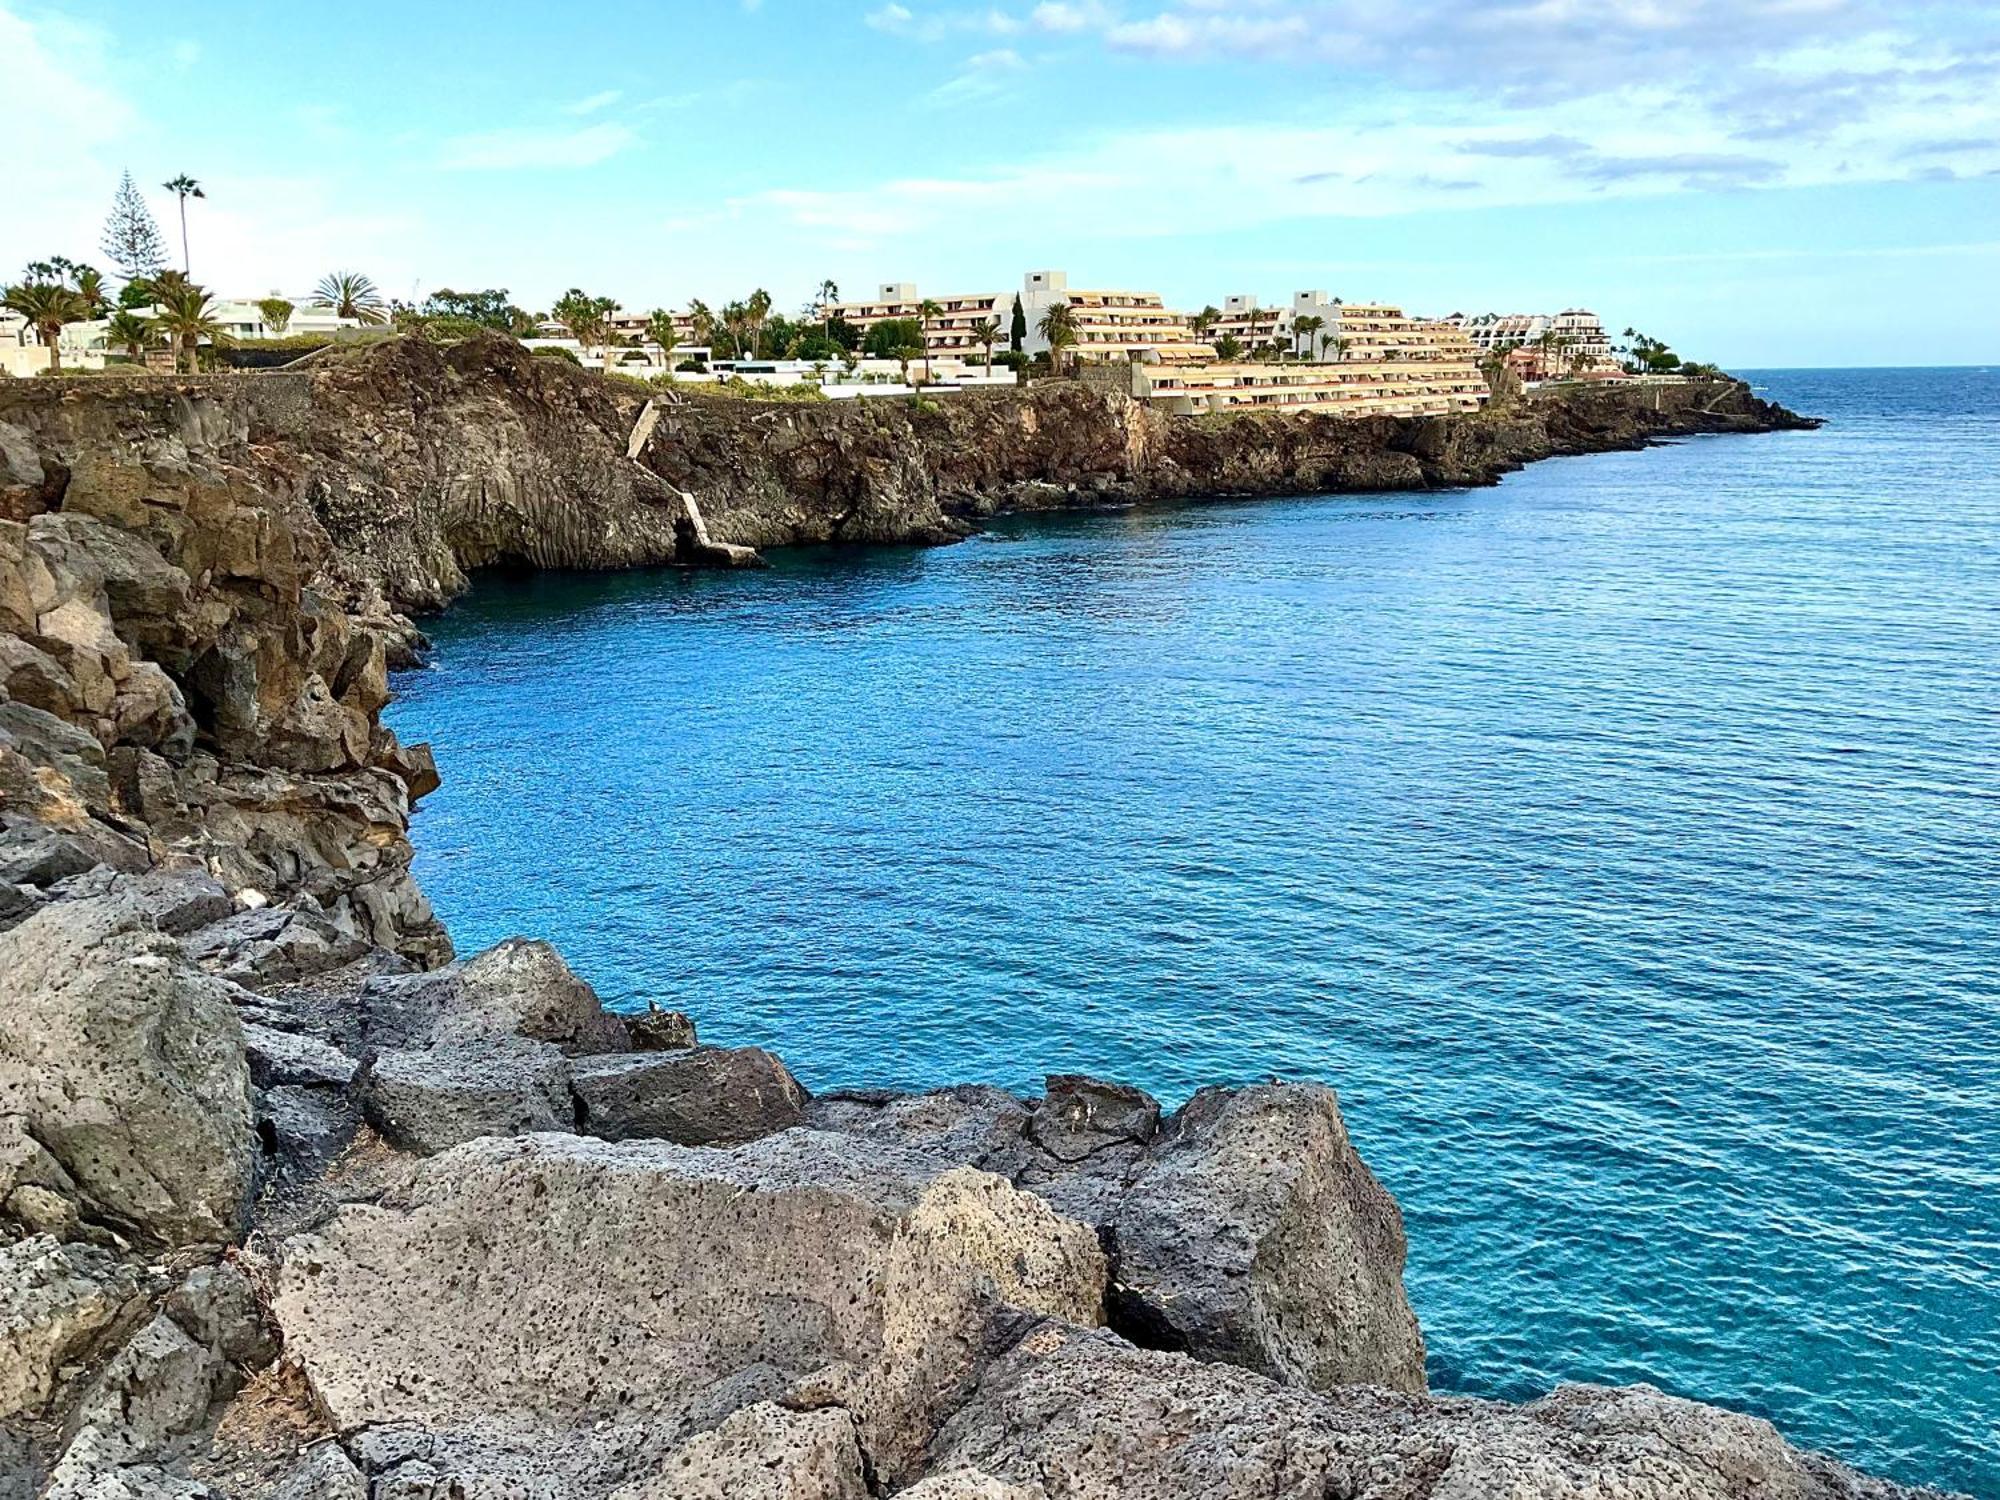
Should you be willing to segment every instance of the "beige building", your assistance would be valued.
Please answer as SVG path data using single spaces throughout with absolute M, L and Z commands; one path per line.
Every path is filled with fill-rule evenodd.
M 1046 313 L 1056 302 L 1068 303 L 1078 338 L 1071 352 L 1079 360 L 1127 360 L 1182 364 L 1214 359 L 1213 346 L 1195 335 L 1183 313 L 1166 308 L 1159 294 L 1140 291 L 1081 289 L 1071 288 L 1066 272 L 1036 270 L 1025 275 L 1020 298 L 1029 327 L 1024 347 L 1030 354 L 1045 352 L 1049 346 L 1039 327 Z
M 1246 353 L 1261 352 L 1276 343 L 1287 354 L 1311 356 L 1323 354 L 1336 335 L 1342 303 L 1319 289 L 1294 292 L 1288 306 L 1264 307 L 1254 295 L 1235 294 L 1225 298 L 1220 317 L 1206 330 L 1206 336 L 1218 344 L 1225 338 L 1234 338 Z M 1318 318 L 1318 327 L 1308 323 L 1301 328 L 1301 320 Z
M 1071 352 L 1079 359 L 1147 359 L 1181 362 L 1213 358 L 1212 346 L 1194 336 L 1183 313 L 1166 308 L 1159 294 L 1141 291 L 1072 288 L 1064 271 L 1035 271 L 1024 276 L 1020 292 L 958 293 L 931 298 L 941 310 L 926 321 L 922 315 L 923 297 L 915 283 L 883 283 L 872 300 L 837 303 L 825 310 L 863 331 L 891 318 L 925 322 L 925 341 L 932 356 L 983 353 L 977 331 L 988 319 L 998 324 L 997 348 L 1009 348 L 1014 304 L 1018 297 L 1026 323 L 1023 350 L 1031 355 L 1048 349 L 1039 325 L 1050 307 L 1061 301 L 1070 305 L 1078 339 Z
M 1422 416 L 1477 410 L 1489 396 L 1489 388 L 1478 367 L 1476 350 L 1462 332 L 1445 324 L 1410 318 L 1394 305 L 1374 303 L 1338 303 L 1338 324 L 1330 319 L 1319 333 L 1334 335 L 1334 360 L 1215 364 L 1189 368 L 1134 365 L 1133 394 L 1167 411 L 1182 414 L 1260 409 L 1352 416 Z
M 866 335 L 868 330 L 881 322 L 900 319 L 924 323 L 924 341 L 931 356 L 984 352 L 977 335 L 981 325 L 992 319 L 999 325 L 995 349 L 1008 347 L 1013 298 L 1000 293 L 957 293 L 932 299 L 942 311 L 926 321 L 922 315 L 923 299 L 914 283 L 881 284 L 872 300 L 836 303 L 820 312 L 846 321 Z

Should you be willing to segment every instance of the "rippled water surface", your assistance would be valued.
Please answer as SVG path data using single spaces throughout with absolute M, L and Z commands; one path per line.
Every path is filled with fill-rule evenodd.
M 1796 1438 L 1892 1475 L 2000 1495 L 2000 371 L 1768 372 L 1761 388 L 1833 421 L 1822 433 L 1715 439 L 1540 465 L 1489 491 L 1236 503 L 1010 523 L 953 549 L 791 554 L 761 575 L 493 578 L 435 626 L 436 668 L 402 678 L 397 729 L 437 743 L 446 781 L 416 819 L 420 877 L 465 952 L 515 932 L 551 936 L 609 1000 L 688 1008 L 710 1041 L 769 1043 L 813 1086 L 987 1080 L 1031 1090 L 1044 1070 L 1081 1070 L 1138 1081 L 1173 1101 L 1203 1082 L 1314 1075 L 1338 1085 L 1357 1143 L 1407 1211 L 1410 1280 L 1439 1388 L 1523 1398 L 1563 1379 L 1642 1380 L 1771 1416 Z

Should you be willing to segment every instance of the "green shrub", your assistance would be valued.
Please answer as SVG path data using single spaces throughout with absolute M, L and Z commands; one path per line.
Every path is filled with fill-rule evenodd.
M 562 347 L 536 347 L 531 352 L 534 356 L 540 357 L 561 359 L 580 367 L 581 361 L 573 351 Z

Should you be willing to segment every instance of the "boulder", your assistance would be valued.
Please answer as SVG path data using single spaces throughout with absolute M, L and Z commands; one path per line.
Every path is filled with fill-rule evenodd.
M 122 1228 L 150 1243 L 164 1245 L 229 1241 L 243 1225 L 255 1164 L 248 1064 L 230 987 L 190 963 L 141 902 L 112 895 L 46 906 L 0 937 L 0 1011 L 10 1022 L 0 1033 L 0 1114 L 13 1114 L 73 1181 L 85 1214 Z
M 660 1474 L 619 1488 L 611 1500 L 871 1500 L 852 1416 L 841 1409 L 795 1412 L 770 1401 L 740 1408 L 721 1425 L 686 1442 L 668 1458 Z
M 1423 1337 L 1402 1285 L 1406 1245 L 1399 1207 L 1368 1170 L 1347 1137 L 1335 1094 L 1321 1085 L 1273 1085 L 1201 1091 L 1180 1111 L 1131 1175 L 1109 1226 L 1115 1257 L 1113 1306 L 1116 1323 L 1146 1343 L 1234 1363 L 1313 1390 L 1360 1383 L 1416 1392 L 1425 1389 Z
M 699 1047 L 685 1050 L 615 1054 L 579 1059 L 571 1065 L 571 1082 L 579 1107 L 577 1127 L 607 1140 L 646 1138 L 671 1140 L 686 1145 L 735 1144 L 801 1124 L 807 1096 L 778 1058 L 760 1048 Z
M 1319 1085 L 1280 1085 L 1204 1090 L 1163 1124 L 1152 1098 L 1135 1089 L 1061 1074 L 1048 1080 L 1046 1097 L 1031 1106 L 996 1088 L 962 1087 L 913 1096 L 831 1095 L 810 1105 L 810 1123 L 920 1153 L 934 1162 L 964 1161 L 1001 1174 L 1102 1233 L 1114 1264 L 1108 1312 L 1114 1327 L 1141 1344 L 1237 1363 L 1288 1382 L 1318 1388 L 1358 1382 L 1409 1390 L 1424 1389 L 1424 1344 L 1401 1283 L 1406 1246 L 1399 1211 L 1348 1140 L 1334 1093 Z
M 19 818 L 0 828 L 0 883 L 47 887 L 93 869 L 97 863 L 94 853 L 84 841 L 37 822 Z
M 309 1035 L 279 1031 L 253 1023 L 246 1023 L 243 1028 L 247 1055 L 253 1082 L 261 1091 L 288 1084 L 336 1088 L 344 1088 L 355 1080 L 359 1064 L 332 1045 Z
M 179 937 L 230 915 L 234 906 L 222 884 L 204 872 L 190 869 L 155 869 L 125 873 L 101 864 L 83 874 L 64 879 L 52 888 L 51 894 L 64 901 L 114 895 L 137 907 L 159 930 Z
M 278 983 L 303 978 L 351 963 L 365 955 L 370 945 L 312 910 L 268 907 L 228 913 L 190 936 L 185 946 L 189 954 L 205 968 L 242 984 Z
M 482 1136 L 511 1136 L 575 1128 L 567 1062 L 553 1046 L 514 1038 L 481 1044 L 427 1049 L 389 1049 L 373 1055 L 356 1080 L 357 1093 L 365 1119 L 397 1148 L 428 1156 Z
M 339 1429 L 402 1423 L 436 1434 L 517 1432 L 516 1446 L 595 1466 L 616 1451 L 616 1473 L 594 1468 L 594 1483 L 650 1479 L 684 1432 L 714 1425 L 739 1406 L 781 1397 L 793 1408 L 843 1407 L 878 1482 L 892 1486 L 916 1478 L 925 1442 L 977 1368 L 981 1350 L 1025 1311 L 1089 1322 L 1097 1317 L 1105 1266 L 1094 1235 L 992 1176 L 962 1169 L 935 1175 L 921 1161 L 823 1133 L 795 1129 L 725 1152 L 654 1141 L 610 1143 L 570 1135 L 475 1141 L 420 1164 L 378 1203 L 344 1205 L 321 1232 L 285 1246 L 274 1305 L 289 1354 L 300 1362 L 317 1400 Z
M 629 1042 L 623 1021 L 605 1011 L 592 988 L 574 975 L 553 948 L 542 942 L 515 938 L 430 973 L 379 978 L 365 986 L 361 998 L 367 1042 L 372 1046 L 405 1048 L 453 1044 L 510 1035 L 550 1043 L 575 1056 L 625 1051 Z
M 36 1235 L 11 1245 L 0 1245 L 0 1420 L 38 1414 L 54 1393 L 63 1367 L 80 1359 L 110 1330 L 139 1286 L 137 1273 L 101 1249 Z
M 624 1017 L 633 1049 L 643 1051 L 677 1051 L 695 1047 L 698 1043 L 694 1021 L 682 1011 L 662 1009 L 657 1003 L 649 1003 L 647 1011 Z
M 1132 1347 L 1110 1333 L 1044 1325 L 988 1367 L 976 1394 L 948 1420 L 934 1448 L 934 1472 L 971 1474 L 986 1482 L 1024 1487 L 1031 1500 L 1246 1500 L 1271 1496 L 1392 1500 L 1890 1500 L 1917 1495 L 1792 1449 L 1762 1420 L 1670 1397 L 1650 1388 L 1567 1387 L 1529 1406 L 1427 1397 L 1356 1386 L 1321 1395 L 1286 1387 L 1246 1371 Z
M 1046 1080 L 1046 1095 L 1034 1112 L 1028 1132 L 1037 1145 L 1061 1162 L 1075 1164 L 1105 1149 L 1126 1145 L 1144 1148 L 1157 1136 L 1162 1111 L 1157 1101 L 1140 1089 L 1076 1075 L 1051 1075 Z

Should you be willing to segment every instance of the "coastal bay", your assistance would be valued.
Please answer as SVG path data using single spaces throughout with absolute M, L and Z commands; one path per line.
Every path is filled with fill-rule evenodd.
M 1452 512 L 1455 487 L 1557 452 L 1641 450 L 1651 440 L 1700 432 L 1797 432 L 1804 424 L 1731 381 L 1687 383 L 1451 418 L 1327 425 L 1133 419 L 1117 400 L 1057 383 L 1036 400 L 959 417 L 912 408 L 816 424 L 747 404 L 630 445 L 647 398 L 480 341 L 448 355 L 407 339 L 299 376 L 54 384 L 1 392 L 9 700 L 2 704 L 8 1003 L 27 1018 L 1 1051 L 9 1263 L 31 1290 L 9 1333 L 28 1357 L 0 1454 L 57 1490 L 120 1484 L 144 1494 L 293 1495 L 302 1484 L 538 1485 L 594 1499 L 651 1480 L 664 1465 L 720 1478 L 757 1463 L 811 1469 L 831 1487 L 956 1485 L 966 1471 L 988 1489 L 1038 1472 L 1206 1492 L 1212 1434 L 1291 1433 L 1283 1452 L 1246 1450 L 1229 1473 L 1412 1495 L 1445 1468 L 1475 1489 L 1531 1473 L 1546 1491 L 1668 1481 L 1719 1500 L 1757 1494 L 1828 1500 L 1902 1492 L 1789 1444 L 1769 1424 L 1637 1388 L 1568 1387 L 1526 1405 L 1442 1400 L 1464 1358 L 1446 1342 L 1430 1368 L 1404 1292 L 1404 1219 L 1350 1138 L 1331 1091 L 1149 1073 L 1161 1095 L 1059 1071 L 1060 1044 L 1037 1094 L 973 1086 L 932 1091 L 841 1090 L 836 1053 L 801 1044 L 791 1057 L 812 1093 L 705 995 L 597 975 L 611 1011 L 551 947 L 511 936 L 487 946 L 473 913 L 440 918 L 411 869 L 410 807 L 439 792 L 434 758 L 383 721 L 390 663 L 419 659 L 418 627 L 399 612 L 454 598 L 477 572 L 710 561 L 680 526 L 679 464 L 737 477 L 704 490 L 723 543 L 781 548 L 802 541 L 965 543 L 833 559 L 780 555 L 770 570 L 625 574 L 632 597 L 738 587 L 823 610 L 819 578 L 1009 554 L 1026 567 L 1007 604 L 1021 630 L 1082 608 L 1084 630 L 1043 636 L 1046 662 L 1086 684 L 1094 599 L 1137 647 L 1164 600 L 1130 597 L 1099 562 L 1049 589 L 1037 537 L 1053 538 L 1061 571 L 1107 527 L 1162 556 L 1257 508 L 1213 501 L 1216 474 L 1231 490 L 1404 489 L 1395 513 Z M 676 717 L 567 680 L 535 690 L 537 711 L 593 703 L 611 710 L 616 736 L 591 739 L 553 716 L 534 748 L 545 766 L 649 742 Z M 1010 1042 L 1008 1072 L 988 1071 L 976 1021 L 926 1090 L 969 1070 L 1030 1093 L 1019 1059 L 1065 1029 L 1088 1045 L 1090 1001 Z M 666 952 L 695 922 L 726 935 L 759 882 L 626 938 Z M 593 609 L 497 649 L 503 675 L 586 639 Z M 561 842 L 524 857 L 482 835 L 496 874 L 542 881 Z M 602 842 L 610 802 L 573 785 L 559 817 Z M 655 809 L 741 778 L 649 780 Z M 439 681 L 451 672 L 453 622 L 478 626 L 483 599 L 440 622 Z M 793 1306 L 774 1342 L 732 1309 Z M 1013 509 L 1117 512 L 1055 521 L 980 520 Z M 960 460 L 969 431 L 1029 438 Z M 1281 528 L 1327 501 L 1264 502 Z M 938 882 L 955 899 L 978 896 L 975 867 Z M 849 747 L 820 747 L 816 763 L 867 770 Z M 777 661 L 754 635 L 716 657 Z M 640 681 L 643 652 L 598 653 Z M 1089 1410 L 1065 1437 L 1043 1409 Z M 1250 615 L 1225 659 L 1268 632 Z M 903 765 L 913 793 L 941 767 Z

